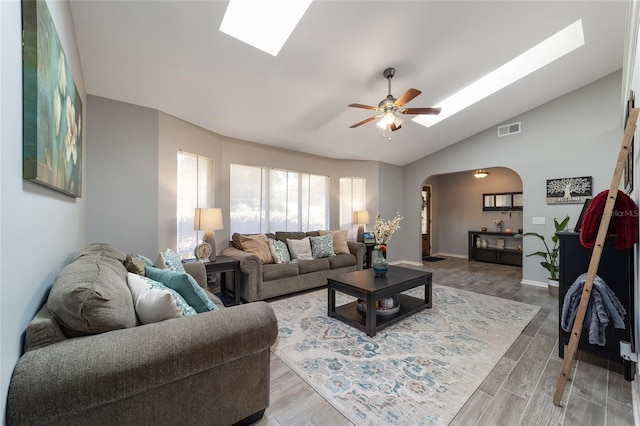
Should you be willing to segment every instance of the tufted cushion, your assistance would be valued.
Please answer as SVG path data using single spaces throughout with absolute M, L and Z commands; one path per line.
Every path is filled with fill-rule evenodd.
M 314 259 L 330 257 L 335 255 L 333 247 L 333 234 L 329 234 L 324 236 L 310 237 L 312 256 Z
M 284 278 L 295 276 L 299 275 L 299 269 L 297 264 L 293 263 L 288 263 L 286 264 L 273 264 L 263 265 L 263 280 L 267 281 Z
M 275 263 L 271 253 L 269 246 L 267 235 L 261 234 L 249 236 L 240 235 L 240 241 L 242 248 L 242 250 L 248 253 L 256 254 L 264 264 Z
M 347 230 L 334 230 L 336 231 L 328 230 L 322 230 L 318 232 L 321 236 L 331 234 L 333 235 L 333 249 L 335 254 L 351 254 L 347 243 Z
M 300 274 L 304 274 L 314 272 L 329 270 L 330 268 L 330 263 L 327 257 L 326 259 L 301 260 L 297 262 L 298 267 L 300 272 Z
M 89 250 L 83 250 L 75 260 L 60 271 L 51 289 L 46 305 L 59 321 L 64 332 L 68 337 L 96 334 L 118 329 L 134 327 L 136 323 L 136 316 L 131 294 L 126 282 L 127 271 L 122 262 L 127 256 L 104 248 L 98 248 L 92 245 Z

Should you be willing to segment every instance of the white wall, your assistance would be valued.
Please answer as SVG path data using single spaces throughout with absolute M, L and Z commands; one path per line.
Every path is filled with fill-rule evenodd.
M 0 417 L 4 423 L 6 407 L 4 403 L 12 371 L 22 351 L 24 332 L 29 322 L 46 299 L 50 287 L 58 272 L 86 242 L 85 233 L 86 202 L 85 198 L 75 199 L 22 179 L 22 64 L 21 41 L 21 5 L 19 1 L 0 1 L 0 141 L 0 214 L 2 226 L 0 238 L 0 339 L 1 353 L 0 388 L 1 410 Z M 86 108 L 86 94 L 68 2 L 49 2 L 48 4 L 81 98 Z M 91 189 L 85 187 L 85 193 Z
M 404 207 L 405 225 L 401 230 L 403 243 L 400 255 L 404 259 L 415 261 L 419 259 L 421 243 L 419 233 L 405 231 L 418 226 L 420 219 L 420 192 L 423 182 L 430 176 L 446 173 L 492 167 L 509 167 L 522 178 L 524 198 L 523 222 L 525 231 L 532 231 L 551 236 L 554 231 L 553 218 L 561 218 L 568 214 L 571 218 L 570 226 L 574 225 L 581 210 L 581 205 L 546 205 L 546 179 L 562 177 L 593 176 L 594 195 L 609 187 L 622 138 L 622 131 L 620 123 L 620 100 L 621 72 L 616 72 L 600 80 L 505 122 L 522 121 L 522 133 L 498 139 L 495 128 L 491 128 L 438 152 L 407 165 L 404 169 Z M 523 262 L 523 281 L 546 283 L 546 270 L 540 267 L 538 259 L 524 257 Z M 525 253 L 537 250 L 539 242 L 526 238 L 523 243 Z M 535 216 L 546 217 L 546 225 L 532 225 L 530 219 Z

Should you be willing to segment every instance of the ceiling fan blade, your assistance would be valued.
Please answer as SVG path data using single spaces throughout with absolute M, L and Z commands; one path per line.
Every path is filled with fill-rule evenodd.
M 378 110 L 378 107 L 372 106 L 357 103 L 353 103 L 348 105 L 350 107 L 366 109 L 373 110 Z
M 397 107 L 401 107 L 422 93 L 421 91 L 413 88 L 409 88 L 403 95 L 398 98 L 394 104 Z
M 350 128 L 355 128 L 367 123 L 374 120 L 380 116 L 372 116 L 362 121 L 350 126 Z
M 441 109 L 442 108 L 405 108 L 399 111 L 399 112 L 403 114 L 425 114 L 436 115 L 440 113 Z
M 401 128 L 403 127 L 400 125 L 396 126 L 395 123 L 392 123 L 390 126 L 391 131 L 395 131 L 400 129 Z

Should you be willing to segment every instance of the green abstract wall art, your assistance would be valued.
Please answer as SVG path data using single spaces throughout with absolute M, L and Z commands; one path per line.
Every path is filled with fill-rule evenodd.
M 56 29 L 45 1 L 22 0 L 23 37 L 23 178 L 51 188 L 74 197 L 82 197 L 82 103 Z

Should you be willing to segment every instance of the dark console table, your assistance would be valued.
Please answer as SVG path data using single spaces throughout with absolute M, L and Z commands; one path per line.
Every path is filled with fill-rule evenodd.
M 593 345 L 588 342 L 588 330 L 583 328 L 577 349 L 601 356 L 607 359 L 624 362 L 620 355 L 619 341 L 633 342 L 632 331 L 631 327 L 635 325 L 634 316 L 634 299 L 633 280 L 634 274 L 633 249 L 619 250 L 614 249 L 615 236 L 607 238 L 603 250 L 597 274 L 616 295 L 624 307 L 627 313 L 624 320 L 626 329 L 616 329 L 610 323 L 605 331 L 606 341 L 606 346 Z M 559 260 L 559 314 L 561 318 L 564 299 L 569 288 L 580 275 L 588 271 L 592 250 L 583 247 L 579 240 L 579 233 L 573 232 L 557 232 L 560 241 Z M 559 357 L 564 358 L 565 345 L 569 344 L 570 332 L 563 332 L 559 320 Z M 633 377 L 633 370 L 630 362 L 624 361 L 625 379 L 630 381 Z M 634 352 L 637 348 L 631 347 Z
M 518 234 L 513 233 L 484 231 L 469 231 L 468 252 L 468 259 L 471 261 L 479 261 L 504 264 L 518 266 L 522 266 L 522 251 L 515 248 L 521 245 L 521 239 L 514 237 Z M 476 242 L 477 238 L 487 241 L 487 247 L 477 247 Z M 498 240 L 503 240 L 503 247 L 498 247 Z

